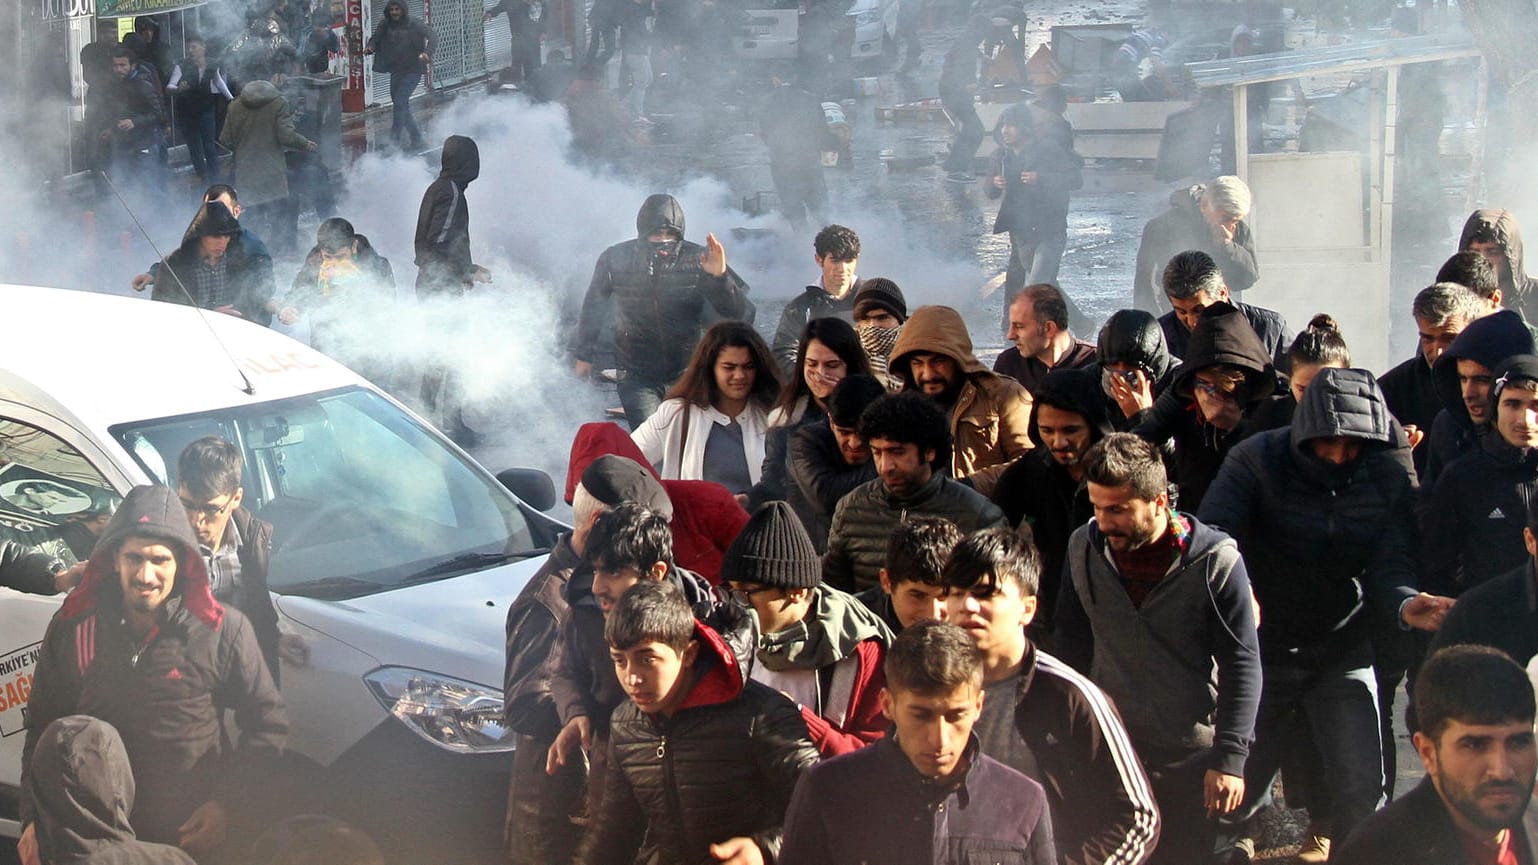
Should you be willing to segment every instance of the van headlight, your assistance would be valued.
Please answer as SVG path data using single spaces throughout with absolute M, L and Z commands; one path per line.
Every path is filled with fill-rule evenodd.
M 503 700 L 500 692 L 488 687 L 424 671 L 397 667 L 384 667 L 367 674 L 364 679 L 376 697 L 387 711 L 413 731 L 435 745 L 457 753 L 511 752 L 514 747 L 514 733 L 503 724 Z

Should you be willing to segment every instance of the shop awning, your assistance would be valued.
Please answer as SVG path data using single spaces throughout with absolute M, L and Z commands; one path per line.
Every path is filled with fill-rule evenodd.
M 101 19 L 117 18 L 168 13 L 205 5 L 209 0 L 96 0 L 96 18 Z

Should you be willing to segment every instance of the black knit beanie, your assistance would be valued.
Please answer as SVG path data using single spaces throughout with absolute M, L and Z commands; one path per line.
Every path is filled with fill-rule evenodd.
M 813 588 L 821 584 L 822 574 L 821 559 L 801 522 L 789 505 L 783 501 L 771 501 L 759 507 L 725 552 L 720 571 L 723 581 L 754 583 L 773 588 Z
M 880 308 L 892 314 L 901 322 L 906 320 L 908 315 L 906 302 L 900 288 L 891 280 L 879 277 L 864 280 L 854 299 L 854 314 L 857 320 L 874 308 Z

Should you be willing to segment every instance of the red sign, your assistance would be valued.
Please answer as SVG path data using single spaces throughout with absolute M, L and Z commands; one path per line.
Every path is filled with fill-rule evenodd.
M 365 106 L 364 49 L 364 25 L 362 0 L 345 0 L 345 37 L 342 41 L 347 63 L 347 76 L 342 96 L 344 112 L 361 112 Z

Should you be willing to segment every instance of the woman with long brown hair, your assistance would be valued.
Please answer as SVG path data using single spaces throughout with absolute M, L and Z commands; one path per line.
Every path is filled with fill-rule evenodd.
M 728 320 L 712 326 L 702 337 L 687 367 L 654 414 L 632 433 L 632 439 L 665 479 L 694 479 L 718 482 L 735 494 L 744 495 L 759 480 L 764 456 L 768 414 L 780 389 L 772 354 L 762 338 L 747 323 Z

